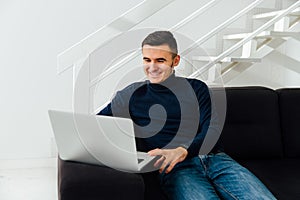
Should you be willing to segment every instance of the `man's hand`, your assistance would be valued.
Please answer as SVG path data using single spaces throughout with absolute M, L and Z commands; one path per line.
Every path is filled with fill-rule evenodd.
M 157 149 L 159 148 L 150 151 L 147 153 L 151 156 L 157 156 L 161 155 L 161 158 L 156 161 L 154 165 L 154 167 L 159 167 L 157 166 L 161 165 L 159 171 L 160 173 L 168 166 L 166 170 L 165 169 L 165 173 L 169 173 L 174 167 L 177 163 L 182 162 L 187 156 L 188 152 L 185 148 L 181 147 L 177 147 L 176 149 Z

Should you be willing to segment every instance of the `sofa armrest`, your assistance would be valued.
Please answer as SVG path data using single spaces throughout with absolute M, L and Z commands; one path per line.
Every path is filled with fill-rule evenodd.
M 100 166 L 81 163 L 61 160 L 62 159 L 58 158 L 58 192 L 59 200 L 77 200 L 120 199 L 124 199 L 139 200 L 144 199 L 144 184 L 143 179 L 140 175 L 136 174 L 123 172 L 104 166 Z

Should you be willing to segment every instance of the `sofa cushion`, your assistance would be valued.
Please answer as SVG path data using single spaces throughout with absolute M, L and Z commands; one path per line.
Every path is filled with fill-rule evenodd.
M 231 87 L 226 88 L 227 108 L 225 124 L 221 136 L 221 143 L 223 144 L 225 151 L 234 158 L 265 158 L 282 157 L 283 153 L 283 150 L 281 138 L 280 127 L 278 101 L 277 93 L 273 90 L 262 87 Z
M 163 193 L 160 186 L 159 179 L 159 172 L 157 171 L 152 171 L 154 172 L 150 172 L 141 174 L 143 178 L 145 186 L 145 189 L 144 200 L 167 200 L 167 198 Z
M 144 198 L 144 184 L 143 180 L 141 176 L 136 174 L 123 172 L 103 166 L 92 165 L 75 162 L 65 161 L 59 159 L 58 174 L 58 188 L 59 200 L 71 199 L 74 200 L 87 200 L 110 199 L 134 199 L 139 200 Z
M 281 117 L 281 123 L 283 138 L 283 144 L 284 148 L 285 156 L 292 157 L 300 157 L 300 88 L 291 88 L 287 89 L 281 89 L 277 90 L 279 97 L 279 101 Z
M 277 159 L 255 160 L 244 160 L 239 162 L 247 168 L 257 176 L 268 188 L 274 195 L 277 199 L 282 200 L 300 200 L 300 172 L 299 168 L 300 164 L 300 159 L 296 158 L 287 159 Z

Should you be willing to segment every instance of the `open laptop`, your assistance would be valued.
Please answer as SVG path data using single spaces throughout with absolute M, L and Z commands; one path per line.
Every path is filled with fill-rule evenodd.
M 138 172 L 146 170 L 150 170 L 153 166 L 154 157 L 142 152 L 137 152 L 134 134 L 134 129 L 132 120 L 124 118 L 106 116 L 79 114 L 68 112 L 50 110 L 48 111 L 58 150 L 60 159 L 99 165 L 105 165 L 109 167 L 124 171 L 133 172 Z

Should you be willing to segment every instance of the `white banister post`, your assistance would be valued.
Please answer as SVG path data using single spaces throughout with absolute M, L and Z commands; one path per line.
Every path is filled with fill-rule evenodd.
M 90 91 L 89 84 L 90 86 L 89 67 L 89 57 L 85 57 L 85 58 L 80 60 L 74 64 L 73 71 L 73 103 L 73 112 L 85 114 L 89 114 L 91 105 L 90 104 Z
M 208 73 L 208 77 L 207 81 L 212 83 L 213 82 L 216 80 L 216 77 L 219 77 L 221 73 L 221 68 L 222 64 L 220 63 L 216 63 L 215 65 L 210 68 L 209 67 Z
M 257 48 L 257 40 L 253 39 L 249 41 L 244 44 L 242 48 L 242 56 L 240 57 L 244 58 L 247 58 L 251 56 L 253 52 L 255 52 Z
M 274 31 L 285 31 L 289 29 L 290 18 L 286 16 L 284 17 L 274 24 Z

